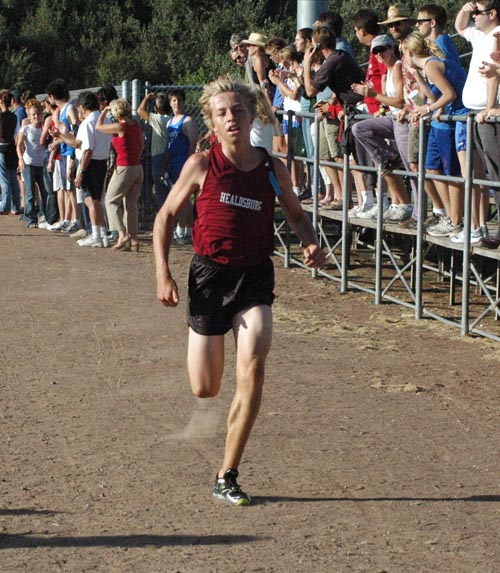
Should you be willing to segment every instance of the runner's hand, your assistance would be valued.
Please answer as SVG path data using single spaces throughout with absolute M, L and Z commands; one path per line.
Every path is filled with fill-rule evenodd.
M 179 301 L 178 290 L 177 285 L 175 281 L 172 277 L 168 277 L 157 281 L 157 297 L 160 303 L 165 306 L 170 307 L 176 307 Z
M 324 266 L 326 262 L 326 256 L 324 252 L 319 245 L 315 244 L 311 244 L 303 249 L 304 258 L 306 266 L 312 268 L 320 268 Z

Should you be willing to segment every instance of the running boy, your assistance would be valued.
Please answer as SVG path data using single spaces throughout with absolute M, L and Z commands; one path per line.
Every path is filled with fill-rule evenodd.
M 235 394 L 229 414 L 224 459 L 215 480 L 213 495 L 236 505 L 248 505 L 252 498 L 241 490 L 237 482 L 239 464 L 261 403 L 266 358 L 271 344 L 274 271 L 270 256 L 273 252 L 274 236 L 273 220 L 275 200 L 277 196 L 290 225 L 302 243 L 306 266 L 317 268 L 325 263 L 325 254 L 318 245 L 314 229 L 293 192 L 288 172 L 282 161 L 272 159 L 265 150 L 250 145 L 250 129 L 256 114 L 256 95 L 251 87 L 237 79 L 221 78 L 205 86 L 200 100 L 205 121 L 210 129 L 215 129 L 219 142 L 208 151 L 191 156 L 155 220 L 154 239 L 158 299 L 164 306 L 173 307 L 179 303 L 178 287 L 169 269 L 169 253 L 176 216 L 193 194 L 195 199 L 193 237 L 195 255 L 191 263 L 188 294 L 188 321 L 189 325 L 188 368 L 193 393 L 199 397 L 214 397 L 219 393 L 224 365 L 224 334 L 232 329 L 235 338 L 237 358 Z

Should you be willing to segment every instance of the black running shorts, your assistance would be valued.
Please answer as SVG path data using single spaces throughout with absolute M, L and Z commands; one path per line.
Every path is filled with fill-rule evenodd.
M 204 335 L 223 335 L 231 329 L 234 316 L 238 313 L 248 308 L 259 305 L 272 305 L 274 298 L 274 267 L 270 258 L 257 265 L 249 267 L 234 267 L 219 264 L 205 257 L 195 254 L 190 267 L 188 290 L 188 324 L 196 333 Z

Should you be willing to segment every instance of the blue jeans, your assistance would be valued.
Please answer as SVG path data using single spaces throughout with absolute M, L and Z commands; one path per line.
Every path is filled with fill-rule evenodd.
M 35 203 L 35 183 L 37 184 L 40 192 L 40 213 L 45 216 L 47 199 L 47 192 L 45 188 L 43 173 L 43 166 L 26 165 L 26 169 L 22 172 L 26 190 L 25 193 L 25 204 L 24 219 L 30 223 L 37 223 L 37 219 Z
M 314 154 L 314 148 L 311 133 L 311 118 L 302 118 L 302 131 L 306 152 L 307 158 L 313 158 Z
M 46 212 L 45 214 L 47 222 L 50 224 L 57 222 L 58 218 L 58 210 L 57 195 L 53 189 L 53 179 L 52 174 L 47 169 L 47 164 L 50 153 L 46 153 L 45 162 L 43 170 L 43 174 L 44 178 L 45 188 L 47 192 Z
M 164 155 L 162 154 L 152 156 L 151 161 L 153 183 L 155 188 L 156 192 L 157 209 L 160 210 L 167 197 L 168 193 L 171 189 L 164 183 L 163 179 L 164 172 Z
M 20 211 L 20 190 L 17 176 L 16 169 L 10 169 L 7 164 L 6 154 L 0 153 L 0 185 L 2 192 L 2 198 L 0 206 L 0 211 L 5 212 L 9 212 L 12 210 L 18 212 Z

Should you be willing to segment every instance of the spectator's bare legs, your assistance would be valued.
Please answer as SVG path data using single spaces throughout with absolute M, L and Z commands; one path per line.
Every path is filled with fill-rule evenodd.
M 233 321 L 233 332 L 237 349 L 236 390 L 227 421 L 227 433 L 224 460 L 218 475 L 221 477 L 228 468 L 238 468 L 247 441 L 260 408 L 265 370 L 265 361 L 271 345 L 272 331 L 272 309 L 268 306 L 262 305 L 247 309 L 236 315 Z M 188 366 L 192 390 L 197 397 L 216 397 L 220 387 L 224 363 L 224 336 L 203 336 L 189 330 Z
M 404 204 L 409 204 L 409 196 L 403 180 L 400 176 L 391 174 L 385 175 L 385 180 L 391 196 L 391 201 L 393 205 Z
M 437 210 L 445 210 L 448 215 L 449 211 L 449 202 L 448 185 L 442 181 L 425 180 L 424 187 L 427 195 L 431 201 L 433 208 Z M 441 173 L 439 170 L 428 170 L 429 174 L 437 175 Z

